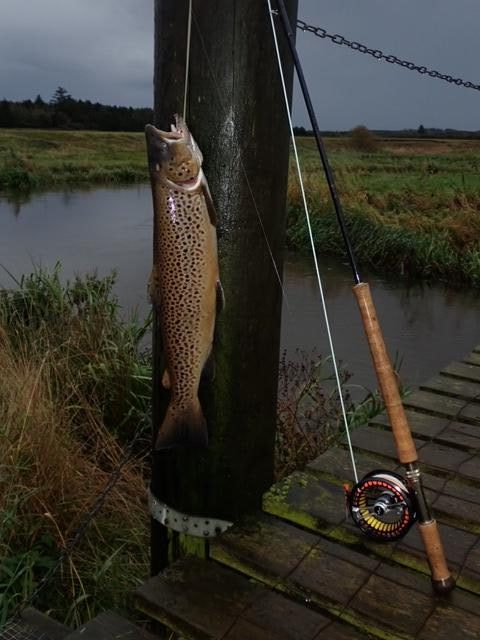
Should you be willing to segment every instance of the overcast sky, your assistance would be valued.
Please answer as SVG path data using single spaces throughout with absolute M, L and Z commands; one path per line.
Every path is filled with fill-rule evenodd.
M 65 86 L 73 96 L 109 104 L 148 106 L 152 105 L 153 0 L 0 0 L 0 98 L 15 99 L 35 98 L 38 93 L 48 100 L 58 85 Z M 480 129 L 480 92 L 451 86 L 335 45 L 306 33 L 298 32 L 298 45 L 321 129 L 349 129 L 358 124 L 378 129 L 416 128 L 421 124 L 427 127 Z M 299 17 L 348 38 L 453 76 L 480 83 L 478 64 L 480 49 L 480 2 L 476 0 L 299 0 Z M 298 96 L 295 101 L 295 123 L 307 125 L 306 118 Z

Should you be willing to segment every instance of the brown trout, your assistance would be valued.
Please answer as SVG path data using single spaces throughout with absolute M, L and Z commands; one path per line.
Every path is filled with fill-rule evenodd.
M 168 448 L 181 445 L 194 446 L 206 446 L 208 442 L 207 424 L 198 398 L 198 390 L 202 372 L 211 355 L 217 311 L 221 308 L 223 299 L 219 278 L 215 212 L 207 182 L 202 170 L 203 156 L 183 119 L 176 115 L 170 132 L 162 131 L 151 125 L 146 125 L 146 138 L 154 208 L 154 262 L 149 284 L 150 297 L 159 315 L 166 366 L 161 385 L 170 390 L 170 401 L 156 441 L 156 449 Z

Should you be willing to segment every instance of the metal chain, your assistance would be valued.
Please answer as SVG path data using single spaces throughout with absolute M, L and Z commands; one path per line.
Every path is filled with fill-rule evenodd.
M 462 86 L 469 89 L 480 90 L 480 84 L 475 83 L 430 69 L 425 66 L 421 66 L 409 61 L 403 60 L 394 55 L 386 55 L 381 50 L 369 48 L 365 45 L 355 41 L 351 41 L 339 34 L 330 34 L 324 28 L 307 24 L 304 20 L 297 20 L 296 27 L 302 31 L 311 33 L 320 38 L 324 39 L 328 39 L 335 44 L 345 46 L 353 50 L 361 53 L 370 55 L 378 60 L 383 60 L 391 64 L 395 64 L 412 71 L 448 82 L 457 86 Z

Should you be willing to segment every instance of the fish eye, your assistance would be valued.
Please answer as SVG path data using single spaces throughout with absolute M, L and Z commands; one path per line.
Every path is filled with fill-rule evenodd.
M 161 142 L 159 146 L 160 146 L 160 150 L 163 152 L 166 151 L 168 146 L 166 142 Z

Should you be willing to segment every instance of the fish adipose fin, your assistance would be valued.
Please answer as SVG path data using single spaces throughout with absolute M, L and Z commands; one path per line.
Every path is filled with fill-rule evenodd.
M 164 420 L 159 430 L 155 446 L 155 450 L 172 448 L 182 446 L 199 448 L 208 446 L 208 434 L 206 421 L 201 408 L 198 398 L 197 398 L 181 412 L 177 407 L 169 406 Z

